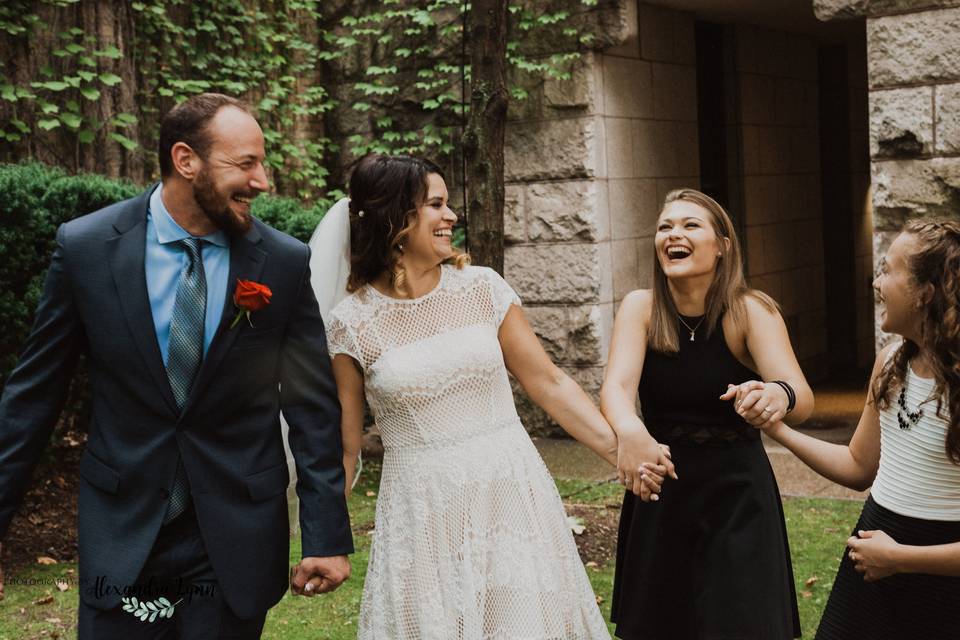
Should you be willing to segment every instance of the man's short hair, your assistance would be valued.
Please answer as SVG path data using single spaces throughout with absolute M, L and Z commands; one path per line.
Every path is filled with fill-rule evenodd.
M 220 109 L 228 106 L 237 108 L 252 115 L 250 107 L 241 100 L 220 93 L 205 93 L 193 96 L 170 110 L 164 117 L 161 123 L 159 142 L 159 164 L 162 177 L 167 177 L 174 171 L 171 154 L 172 148 L 178 141 L 188 145 L 202 158 L 206 158 L 212 141 L 208 131 L 208 125 Z

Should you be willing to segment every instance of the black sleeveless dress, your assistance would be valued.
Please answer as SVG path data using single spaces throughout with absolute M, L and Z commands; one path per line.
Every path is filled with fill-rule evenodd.
M 708 338 L 704 326 L 698 329 L 695 342 L 678 320 L 680 352 L 673 356 L 647 350 L 639 390 L 645 426 L 658 442 L 670 445 L 679 480 L 666 479 L 658 502 L 645 503 L 628 491 L 625 495 L 620 520 L 612 609 L 617 637 L 632 640 L 787 639 L 801 636 L 788 542 L 777 484 L 758 433 L 735 412 L 732 402 L 718 400 L 729 384 L 761 378 L 740 363 L 728 349 L 720 323 Z M 693 328 L 701 317 L 682 317 Z

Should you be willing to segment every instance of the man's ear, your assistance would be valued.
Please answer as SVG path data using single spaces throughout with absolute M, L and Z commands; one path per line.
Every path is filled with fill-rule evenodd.
M 176 142 L 171 149 L 171 159 L 174 170 L 184 178 L 191 181 L 196 177 L 202 167 L 202 161 L 198 155 L 190 146 L 183 142 Z
M 920 297 L 924 305 L 928 304 L 932 301 L 934 294 L 934 287 L 932 283 L 925 283 L 921 288 L 920 293 Z

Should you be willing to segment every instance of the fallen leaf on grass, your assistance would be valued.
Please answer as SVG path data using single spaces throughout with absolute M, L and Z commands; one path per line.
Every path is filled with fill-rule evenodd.
M 598 595 L 596 597 L 596 601 L 597 605 L 601 605 L 604 601 L 603 597 Z
M 27 518 L 30 523 L 36 526 L 42 525 L 44 521 L 43 518 L 35 514 L 30 514 Z
M 823 530 L 824 533 L 837 533 L 838 529 L 834 527 L 824 527 Z
M 371 491 L 367 490 L 365 495 L 367 496 L 365 497 L 375 497 L 376 495 L 377 494 L 373 491 Z
M 804 582 L 805 586 L 810 587 L 819 581 L 819 577 L 814 575 L 809 578 Z
M 804 599 L 807 599 L 813 596 L 812 592 L 808 591 L 803 591 L 802 590 L 801 595 Z
M 57 564 L 57 560 L 50 557 L 44 556 L 38 556 L 37 559 L 37 564 L 44 565 L 52 565 Z
M 589 561 L 585 563 L 585 567 L 592 568 L 598 568 L 598 563 L 594 561 Z
M 45 622 L 52 624 L 62 624 L 62 620 L 58 618 L 47 618 L 46 617 Z
M 62 476 L 56 476 L 54 479 L 54 483 L 61 489 L 65 489 L 67 485 L 66 482 Z
M 56 580 L 55 584 L 57 588 L 60 592 L 66 592 L 70 587 L 68 583 L 64 580 Z
M 53 595 L 47 595 L 33 602 L 34 605 L 45 605 L 54 602 L 54 598 Z

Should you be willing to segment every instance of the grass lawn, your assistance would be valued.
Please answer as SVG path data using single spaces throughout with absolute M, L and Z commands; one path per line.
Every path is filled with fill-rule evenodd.
M 355 638 L 363 576 L 366 570 L 379 474 L 379 465 L 365 462 L 365 472 L 350 501 L 357 553 L 352 556 L 353 577 L 333 594 L 309 599 L 287 595 L 268 615 L 263 637 L 270 640 L 345 640 Z M 846 539 L 860 511 L 860 503 L 836 500 L 787 498 L 783 501 L 790 539 L 804 638 L 812 638 L 832 583 Z M 0 602 L 0 640 L 22 640 L 46 638 L 75 638 L 77 590 L 75 564 L 34 565 L 7 576 L 6 599 Z M 557 480 L 558 489 L 567 503 L 598 505 L 618 505 L 622 489 L 614 483 L 600 484 L 562 478 Z M 608 619 L 614 567 L 611 561 L 587 570 L 595 592 L 600 598 L 604 617 Z M 291 547 L 291 564 L 299 558 L 299 544 L 298 540 Z M 62 592 L 53 582 L 63 578 L 72 586 Z

